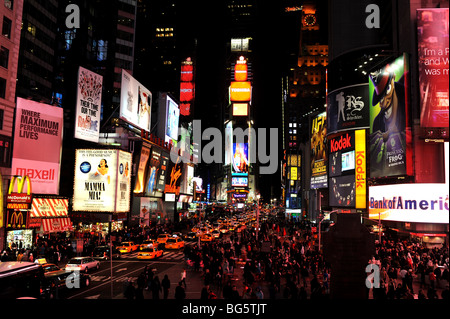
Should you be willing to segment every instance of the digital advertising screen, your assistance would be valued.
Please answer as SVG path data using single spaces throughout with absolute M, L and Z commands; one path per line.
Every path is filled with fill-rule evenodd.
M 247 187 L 248 185 L 248 177 L 232 177 L 232 187 Z
M 98 143 L 101 117 L 101 104 L 102 100 L 103 78 L 102 76 L 95 73 L 82 67 L 79 67 L 78 75 L 76 108 L 74 137 L 80 139 Z
M 408 124 L 409 115 L 408 114 L 408 63 L 406 55 L 402 55 L 382 68 L 370 74 L 369 79 L 370 119 L 369 151 L 370 157 L 370 177 L 375 178 L 395 176 L 412 174 L 412 137 L 410 128 Z
M 150 151 L 151 147 L 149 144 L 148 146 L 142 145 L 139 160 L 139 164 L 136 179 L 135 187 L 133 192 L 137 194 L 140 194 L 144 192 L 145 185 L 146 181 L 147 171 L 148 166 L 147 165 L 150 155 Z
M 327 165 L 328 161 L 326 149 L 325 145 L 327 133 L 326 115 L 325 111 L 317 116 L 312 120 L 311 127 L 311 188 L 315 189 L 320 188 L 327 188 Z
M 233 143 L 233 147 L 232 170 L 232 176 L 247 176 L 248 174 L 249 165 L 248 154 L 248 143 Z
M 120 102 L 120 118 L 137 127 L 146 131 L 150 131 L 151 119 L 152 93 L 127 72 L 122 69 L 121 93 Z
M 327 96 L 327 130 L 328 134 L 336 133 L 345 130 L 369 128 L 370 124 L 369 103 L 368 95 L 369 87 L 367 82 L 362 84 L 354 85 L 340 88 L 331 92 Z
M 232 112 L 233 116 L 248 116 L 248 103 L 233 103 L 232 106 Z
M 345 175 L 347 176 L 331 177 L 329 183 L 330 190 L 329 195 L 329 202 L 330 206 L 341 207 L 355 207 L 355 179 L 354 175 Z
M 151 152 L 151 155 L 148 162 L 148 177 L 145 190 L 145 194 L 148 196 L 153 196 L 155 191 L 156 191 L 157 179 L 159 172 L 161 168 L 161 151 L 155 148 L 153 148 Z
M 166 125 L 166 136 L 165 141 L 168 142 L 171 140 L 175 143 L 175 146 L 178 139 L 179 120 L 180 112 L 178 105 L 175 101 L 173 101 L 168 95 L 167 97 L 167 106 L 166 111 L 167 109 Z
M 60 170 L 64 116 L 62 108 L 20 98 L 17 99 L 14 134 L 14 144 L 12 155 L 11 171 L 13 175 L 28 176 L 32 183 L 32 192 L 38 194 L 50 194 L 59 195 Z
M 417 31 L 418 53 L 419 79 L 421 104 L 420 125 L 423 128 L 444 128 L 447 133 L 446 136 L 436 136 L 439 137 L 445 137 L 448 141 L 449 113 L 449 43 L 449 8 L 427 8 L 427 9 L 417 9 Z

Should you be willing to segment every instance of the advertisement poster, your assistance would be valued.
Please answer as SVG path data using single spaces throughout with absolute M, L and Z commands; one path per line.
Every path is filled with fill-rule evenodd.
M 421 9 L 417 10 L 417 27 L 419 79 L 421 103 L 420 126 L 424 128 L 447 128 L 448 133 L 449 121 L 449 35 L 449 8 L 440 8 L 436 9 Z
M 103 81 L 103 77 L 82 67 L 79 67 L 78 76 L 76 108 L 75 124 L 74 137 L 80 139 L 98 143 L 101 117 L 101 109 Z
M 311 189 L 323 188 L 327 188 L 327 164 L 328 160 L 325 146 L 326 142 L 327 129 L 326 118 L 326 112 L 320 114 L 312 120 L 311 131 Z
M 151 118 L 152 93 L 135 79 L 130 74 L 124 70 L 122 70 L 121 92 L 120 109 L 120 118 L 137 127 L 150 132 Z
M 129 203 L 131 154 L 123 151 L 107 149 L 76 149 L 73 207 L 73 211 L 100 212 L 125 212 L 129 210 Z
M 28 175 L 31 180 L 33 187 L 33 193 L 38 194 L 59 194 L 60 165 L 61 157 L 63 126 L 63 108 L 52 106 L 20 98 L 17 98 L 17 102 L 15 122 L 14 142 L 11 171 L 13 175 L 23 176 Z
M 150 145 L 147 146 L 143 145 L 142 146 L 139 160 L 139 164 L 136 178 L 136 182 L 135 187 L 133 192 L 137 194 L 140 194 L 144 192 L 145 182 L 147 170 L 147 166 L 148 160 L 150 156 Z
M 168 173 L 169 158 L 169 154 L 166 152 L 162 151 L 160 160 L 161 164 L 160 168 L 157 175 L 157 179 L 156 190 L 161 193 L 164 192 L 166 183 L 166 176 Z
M 183 162 L 182 162 L 180 157 L 179 156 L 176 162 L 169 161 L 168 166 L 168 170 L 166 178 L 166 183 L 164 191 L 166 193 L 174 193 L 175 195 L 179 195 L 180 191 L 181 179 L 183 171 Z
M 247 176 L 248 174 L 249 165 L 248 154 L 248 143 L 233 143 L 233 148 L 232 171 L 232 175 L 235 176 Z
M 118 174 L 117 178 L 118 182 L 117 188 L 115 212 L 128 212 L 130 208 L 130 193 L 131 177 L 131 173 L 130 169 L 132 162 L 132 157 L 131 153 L 125 152 L 119 150 L 118 155 Z
M 370 123 L 369 106 L 369 88 L 367 83 L 340 88 L 331 92 L 327 96 L 327 130 L 328 134 L 334 133 L 345 130 L 360 128 L 369 128 Z
M 146 190 L 145 192 L 147 196 L 152 196 L 156 190 L 157 180 L 158 175 L 161 168 L 161 151 L 155 148 L 153 148 L 149 162 L 148 169 L 148 178 L 146 186 Z
M 407 60 L 405 56 L 401 56 L 391 63 L 385 66 L 381 69 L 369 75 L 370 119 L 369 151 L 370 155 L 370 177 L 374 178 L 403 175 L 407 174 L 409 154 L 409 145 L 407 135 L 407 111 L 408 107 L 407 76 Z
M 180 111 L 178 107 L 178 104 L 174 102 L 171 98 L 167 96 L 167 117 L 166 122 L 167 126 L 166 131 L 166 140 L 164 141 L 169 142 L 171 138 L 175 145 L 177 145 L 176 144 L 178 140 L 178 135 L 179 121 Z

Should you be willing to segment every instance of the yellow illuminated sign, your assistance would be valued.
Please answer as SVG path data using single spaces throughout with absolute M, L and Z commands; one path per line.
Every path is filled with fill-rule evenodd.
M 365 130 L 356 130 L 355 133 L 355 181 L 356 197 L 355 208 L 366 208 L 366 191 L 367 187 L 366 174 L 366 134 Z

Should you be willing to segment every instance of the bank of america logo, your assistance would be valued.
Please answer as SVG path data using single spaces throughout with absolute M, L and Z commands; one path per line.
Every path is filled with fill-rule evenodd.
M 86 173 L 90 172 L 91 168 L 91 164 L 88 162 L 83 162 L 82 164 L 81 162 L 80 168 L 81 172 Z

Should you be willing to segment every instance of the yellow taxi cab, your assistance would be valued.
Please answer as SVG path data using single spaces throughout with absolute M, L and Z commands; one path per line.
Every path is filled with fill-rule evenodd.
M 202 235 L 201 234 L 200 241 L 203 242 L 209 242 L 213 241 L 213 236 L 211 234 L 207 233 Z
M 142 250 L 138 252 L 137 258 L 140 259 L 153 259 L 161 257 L 163 254 L 163 250 L 161 250 L 155 247 L 150 247 L 152 248 L 145 248 Z
M 148 240 L 144 240 L 141 245 L 140 243 L 139 250 L 142 250 L 148 248 L 153 248 L 151 247 L 159 245 L 153 240 L 150 240 L 150 239 Z
M 181 238 L 177 237 L 172 237 L 174 238 L 169 238 L 165 243 L 165 248 L 168 249 L 177 249 L 181 248 L 185 246 L 185 243 Z
M 168 239 L 172 237 L 168 234 L 159 234 L 157 238 L 157 242 L 161 244 L 165 244 L 167 240 Z
M 139 246 L 139 245 L 131 241 L 126 241 L 128 242 L 123 242 L 117 247 L 117 251 L 118 249 L 120 253 L 129 253 L 137 250 Z

